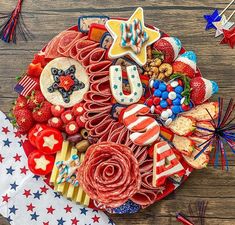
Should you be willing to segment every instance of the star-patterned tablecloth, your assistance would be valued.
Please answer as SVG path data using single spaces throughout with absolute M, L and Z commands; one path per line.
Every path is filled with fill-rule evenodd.
M 31 173 L 28 168 L 27 163 L 27 158 L 22 147 L 22 143 L 26 140 L 26 136 L 22 136 L 15 130 L 10 122 L 4 114 L 0 111 L 0 169 L 1 173 L 0 188 L 0 212 L 12 225 L 67 225 L 94 225 L 98 224 L 107 225 L 114 225 L 113 221 L 107 217 L 105 213 L 78 205 L 62 197 L 57 193 L 53 191 L 50 187 L 46 185 L 42 178 Z

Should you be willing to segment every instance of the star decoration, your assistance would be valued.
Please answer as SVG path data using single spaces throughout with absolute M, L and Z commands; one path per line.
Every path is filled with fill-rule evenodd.
M 47 209 L 47 214 L 53 214 L 53 213 L 55 209 L 51 206 L 50 207 L 45 209 Z
M 217 22 L 221 20 L 221 15 L 220 17 L 219 12 L 216 8 L 213 13 L 210 15 L 204 15 L 204 19 L 208 22 L 207 23 L 205 30 L 208 30 L 214 28 L 212 29 L 216 29 L 216 28 L 213 23 L 213 22 Z
M 35 213 L 37 212 L 32 213 L 34 214 L 30 214 L 31 218 L 31 220 L 33 220 L 37 221 L 37 218 L 40 216 Z
M 32 203 L 28 204 L 30 205 L 26 205 L 27 209 L 27 211 L 29 211 L 33 212 L 33 211 L 35 207 L 35 206 L 32 205 Z
M 49 225 L 49 221 L 47 222 L 43 222 L 43 225 Z
M 16 213 L 17 209 L 18 210 L 15 206 L 14 204 L 11 208 L 8 209 L 10 210 L 9 213 L 17 214 Z
M 89 211 L 85 208 L 81 208 L 80 211 L 81 211 L 80 214 L 82 214 L 87 215 L 85 214 Z
M 35 200 L 36 198 L 40 200 L 40 196 L 43 195 L 38 191 L 34 193 L 33 192 L 34 198 Z
M 228 45 L 232 47 L 230 48 L 234 48 L 235 44 L 235 27 L 234 27 L 229 30 L 223 30 L 224 37 L 220 43 L 223 44 L 228 44 Z
M 6 135 L 10 132 L 8 128 L 9 127 L 2 127 L 2 132 L 6 134 Z
M 9 141 L 8 137 L 6 140 L 3 140 L 4 144 L 4 146 L 10 147 L 10 144 L 13 142 Z
M 48 88 L 48 92 L 52 93 L 56 91 L 60 91 L 59 92 L 62 96 L 63 99 L 65 103 L 69 103 L 70 101 L 70 95 L 75 91 L 83 89 L 85 86 L 85 84 L 77 79 L 75 75 L 76 71 L 76 67 L 73 65 L 68 68 L 68 69 L 64 71 L 60 69 L 55 68 L 51 68 L 51 73 L 53 77 L 54 81 L 54 83 Z
M 61 195 L 59 193 L 55 192 L 54 193 L 55 196 L 53 197 L 57 198 L 61 198 Z
M 2 197 L 2 202 L 4 202 L 8 203 L 10 198 L 7 194 L 3 196 Z
M 9 215 L 7 218 L 7 221 L 10 223 L 13 221 Z
M 63 225 L 66 221 L 62 219 L 64 218 L 60 217 L 62 218 L 58 220 L 57 219 L 58 225 Z
M 20 138 L 22 143 L 23 143 L 28 140 L 26 133 L 25 135 L 21 135 L 21 137 Z
M 108 224 L 114 225 L 114 223 L 112 219 L 110 217 L 109 220 Z
M 16 192 L 16 188 L 20 185 L 15 184 L 17 183 L 15 182 L 12 184 L 10 184 L 11 188 L 11 190 L 15 190 Z
M 130 18 L 128 21 L 118 20 L 112 19 L 107 21 L 105 25 L 108 30 L 113 38 L 114 40 L 110 48 L 109 53 L 109 57 L 112 58 L 116 58 L 121 57 L 125 55 L 128 55 L 136 61 L 141 66 L 145 64 L 147 60 L 147 47 L 160 38 L 160 32 L 149 28 L 145 27 L 144 22 L 143 8 L 139 7 Z M 134 34 L 137 35 L 137 39 L 142 40 L 141 42 L 141 46 L 134 46 L 130 47 L 128 46 L 128 42 L 126 47 L 121 47 L 125 44 L 123 44 L 123 40 L 122 38 L 124 34 L 123 29 L 133 27 L 133 23 L 136 23 L 133 21 L 138 21 L 139 24 L 140 22 L 141 32 L 137 31 L 140 29 L 136 29 L 135 33 Z M 133 37 L 133 31 L 132 33 L 127 29 L 125 30 L 129 31 L 126 33 L 127 37 L 128 41 L 129 40 L 128 38 L 135 40 L 134 35 Z M 132 49 L 136 47 L 140 47 L 141 48 L 136 51 L 132 51 L 134 50 Z
M 40 169 L 46 171 L 47 165 L 50 164 L 50 161 L 47 160 L 43 154 L 40 158 L 36 158 L 34 159 L 35 163 L 36 164 L 35 169 Z
M 28 170 L 25 166 L 21 168 L 20 169 L 21 172 L 19 173 L 24 174 L 26 175 Z
M 51 151 L 54 147 L 54 145 L 58 144 L 58 140 L 54 138 L 56 137 L 52 134 L 53 135 L 48 136 L 50 137 L 47 136 L 43 137 L 44 143 L 43 142 L 43 147 L 47 147 L 51 149 Z
M 31 192 L 31 190 L 28 190 L 24 189 L 24 191 L 23 195 L 27 198 L 32 195 Z
M 0 153 L 0 163 L 2 163 L 4 159 L 4 158 Z
M 66 212 L 67 213 L 72 213 L 72 206 L 71 208 L 68 204 L 64 209 Z
M 49 189 L 49 187 L 48 189 L 45 185 L 42 187 L 40 187 L 41 191 L 41 193 L 45 193 L 46 194 Z
M 14 133 L 16 138 L 18 137 L 19 139 L 21 137 L 21 133 L 19 131 L 15 131 Z
M 19 161 L 20 163 L 21 159 L 22 156 L 17 153 L 13 158 L 15 159 L 15 162 Z
M 95 222 L 99 223 L 99 220 L 101 218 L 96 216 L 96 214 L 93 218 L 92 216 L 93 223 L 97 223 Z
M 15 171 L 12 167 L 12 166 L 8 168 L 6 168 L 7 172 L 7 174 L 13 175 L 14 170 Z
M 225 15 L 222 15 L 222 16 L 221 20 L 217 22 L 213 22 L 213 24 L 216 28 L 216 32 L 215 37 L 217 37 L 221 35 L 222 33 L 223 35 L 223 30 L 228 30 L 235 24 L 232 22 L 230 22 L 227 20 Z
M 79 219 L 78 221 L 76 217 L 73 219 L 71 219 L 72 225 L 77 225 L 79 221 Z
M 185 175 L 188 176 L 192 173 L 191 172 L 187 167 Z

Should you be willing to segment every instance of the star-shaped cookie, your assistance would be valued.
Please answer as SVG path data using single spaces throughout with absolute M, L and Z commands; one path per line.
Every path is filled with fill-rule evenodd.
M 142 66 L 146 63 L 147 59 L 147 52 L 146 48 L 153 43 L 159 39 L 161 35 L 159 31 L 148 28 L 144 25 L 144 19 L 143 10 L 140 6 L 130 18 L 128 21 L 111 19 L 107 21 L 105 26 L 110 33 L 114 40 L 110 48 L 109 53 L 109 57 L 114 59 L 121 57 L 125 55 L 129 55 L 135 62 Z

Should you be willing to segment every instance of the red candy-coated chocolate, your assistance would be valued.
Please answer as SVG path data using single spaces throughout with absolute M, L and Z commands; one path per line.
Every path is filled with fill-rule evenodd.
M 157 104 L 158 106 L 161 100 L 159 97 L 154 97 L 153 102 L 153 104 L 157 106 Z
M 169 84 L 167 84 L 167 91 L 169 92 L 174 91 L 174 88 Z
M 153 99 L 151 98 L 147 100 L 146 101 L 147 106 L 151 107 L 153 104 Z
M 42 152 L 38 150 L 35 150 L 31 152 L 28 157 L 28 166 L 31 172 L 36 175 L 43 176 L 48 174 L 52 171 L 54 164 L 55 159 L 53 155 L 46 155 L 42 153 Z

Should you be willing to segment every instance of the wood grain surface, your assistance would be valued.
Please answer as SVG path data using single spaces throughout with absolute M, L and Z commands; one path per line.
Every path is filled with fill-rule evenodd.
M 16 45 L 6 44 L 0 40 L 0 109 L 5 112 L 9 111 L 12 102 L 16 96 L 12 89 L 15 83 L 15 77 L 23 72 L 32 58 L 34 53 L 38 51 L 51 39 L 58 33 L 67 28 L 75 24 L 78 16 L 100 14 L 111 16 L 129 17 L 137 6 L 143 6 L 145 13 L 145 22 L 156 26 L 173 36 L 180 38 L 184 47 L 188 50 L 194 50 L 198 57 L 198 65 L 201 70 L 204 77 L 216 80 L 220 87 L 220 95 L 228 99 L 235 96 L 235 50 L 228 47 L 229 46 L 219 44 L 221 38 L 214 38 L 214 30 L 208 31 L 204 31 L 205 23 L 202 15 L 209 13 L 216 7 L 220 10 L 224 9 L 229 0 L 224 1 L 214 0 L 163 0 L 159 1 L 155 0 L 98 0 L 94 1 L 90 0 L 83 1 L 75 0 L 25 0 L 23 7 L 25 22 L 34 35 L 34 40 L 27 43 L 20 41 Z M 179 224 L 175 218 L 175 213 L 179 211 L 187 213 L 187 207 L 189 202 L 194 202 L 199 199 L 208 200 L 208 208 L 206 212 L 206 225 L 235 225 L 235 156 L 230 151 L 228 154 L 230 166 L 229 172 L 224 172 L 219 169 L 214 169 L 211 165 L 206 169 L 194 172 L 185 184 L 165 199 L 146 209 L 135 215 L 111 215 L 111 217 L 117 225 L 175 225 Z M 0 0 L 0 12 L 9 12 L 16 4 L 16 0 Z M 235 8 L 235 4 L 225 13 L 228 17 Z M 5 225 L 4 219 L 0 219 L 0 225 Z M 235 22 L 235 16 L 232 21 Z

